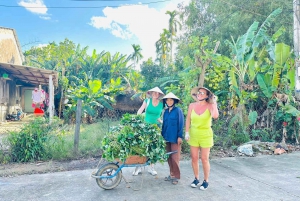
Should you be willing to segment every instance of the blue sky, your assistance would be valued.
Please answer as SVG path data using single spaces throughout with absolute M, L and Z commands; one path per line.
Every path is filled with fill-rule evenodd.
M 95 48 L 99 54 L 103 50 L 111 52 L 113 54 L 117 52 L 128 55 L 133 52 L 132 44 L 139 44 L 142 49 L 142 53 L 147 60 L 150 57 L 155 58 L 155 41 L 159 40 L 159 36 L 163 28 L 168 28 L 168 21 L 169 17 L 164 13 L 168 10 L 172 11 L 176 9 L 178 3 L 184 0 L 118 0 L 84 0 L 80 1 L 70 0 L 0 0 L 0 26 L 15 29 L 23 51 L 33 46 L 41 46 L 53 41 L 58 43 L 67 38 L 82 47 L 89 46 L 89 54 Z

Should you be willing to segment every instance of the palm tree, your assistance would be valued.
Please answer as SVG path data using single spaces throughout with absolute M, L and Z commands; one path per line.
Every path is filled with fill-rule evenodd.
M 178 14 L 178 12 L 174 10 L 175 11 L 167 11 L 166 14 L 168 14 L 170 16 L 169 23 L 169 29 L 171 42 L 170 45 L 171 52 L 170 55 L 170 60 L 172 63 L 173 47 L 173 36 L 175 37 L 179 27 L 179 31 L 182 27 L 182 26 L 180 22 L 176 19 L 176 17 Z
M 134 51 L 131 55 L 131 60 L 133 60 L 134 64 L 134 68 L 136 68 L 136 64 L 143 58 L 143 54 L 142 56 L 141 51 L 142 50 L 140 46 L 141 45 L 138 45 L 132 44 L 132 46 L 134 50 Z
M 160 39 L 155 43 L 156 47 L 156 52 L 161 64 L 162 65 L 164 66 L 167 62 L 168 57 L 167 59 L 168 54 L 170 51 L 170 43 L 171 45 L 170 36 L 171 35 L 170 33 L 167 29 L 163 29 L 163 33 L 160 34 Z

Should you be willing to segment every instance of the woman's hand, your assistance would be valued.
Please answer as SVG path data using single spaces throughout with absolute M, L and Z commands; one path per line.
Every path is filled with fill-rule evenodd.
M 178 137 L 177 141 L 179 146 L 180 145 L 182 144 L 182 138 Z
M 190 138 L 189 133 L 190 132 L 186 132 L 185 136 L 185 140 L 188 141 L 189 141 Z
M 216 104 L 217 104 L 218 97 L 214 95 L 213 99 L 213 103 Z

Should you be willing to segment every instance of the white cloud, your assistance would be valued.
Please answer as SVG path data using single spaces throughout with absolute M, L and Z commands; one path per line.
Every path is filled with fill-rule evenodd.
M 177 8 L 177 4 L 179 1 L 173 0 L 172 3 L 168 4 L 163 8 L 159 9 L 151 8 L 147 5 L 140 5 L 124 6 L 116 8 L 106 7 L 103 11 L 104 16 L 93 16 L 90 21 L 90 25 L 98 29 L 109 30 L 111 34 L 116 37 L 128 40 L 133 39 L 135 36 L 139 41 L 139 45 L 141 46 L 143 55 L 145 60 L 152 56 L 154 60 L 156 56 L 155 51 L 155 43 L 159 38 L 160 34 L 164 28 L 167 29 L 168 25 L 169 16 L 164 13 L 168 10 L 172 11 Z
M 35 47 L 40 48 L 42 48 L 48 46 L 50 44 L 39 44 Z
M 35 14 L 46 15 L 47 15 L 48 8 L 46 6 L 43 1 L 44 0 L 22 0 L 18 3 L 21 7 L 22 6 L 29 11 Z
M 46 20 L 50 20 L 52 18 L 48 16 L 39 16 L 40 18 Z

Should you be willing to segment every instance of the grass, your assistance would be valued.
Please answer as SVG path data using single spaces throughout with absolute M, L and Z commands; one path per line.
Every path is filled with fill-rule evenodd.
M 78 154 L 74 155 L 74 141 L 75 125 L 67 130 L 63 130 L 53 135 L 53 136 L 49 142 L 49 152 L 54 160 L 63 160 L 74 159 L 82 157 L 88 157 L 99 156 L 101 153 L 101 142 L 103 138 L 104 134 L 108 132 L 110 126 L 117 125 L 120 121 L 114 121 L 107 119 L 103 120 L 93 124 L 82 124 L 80 128 L 79 141 L 78 150 L 79 148 Z

